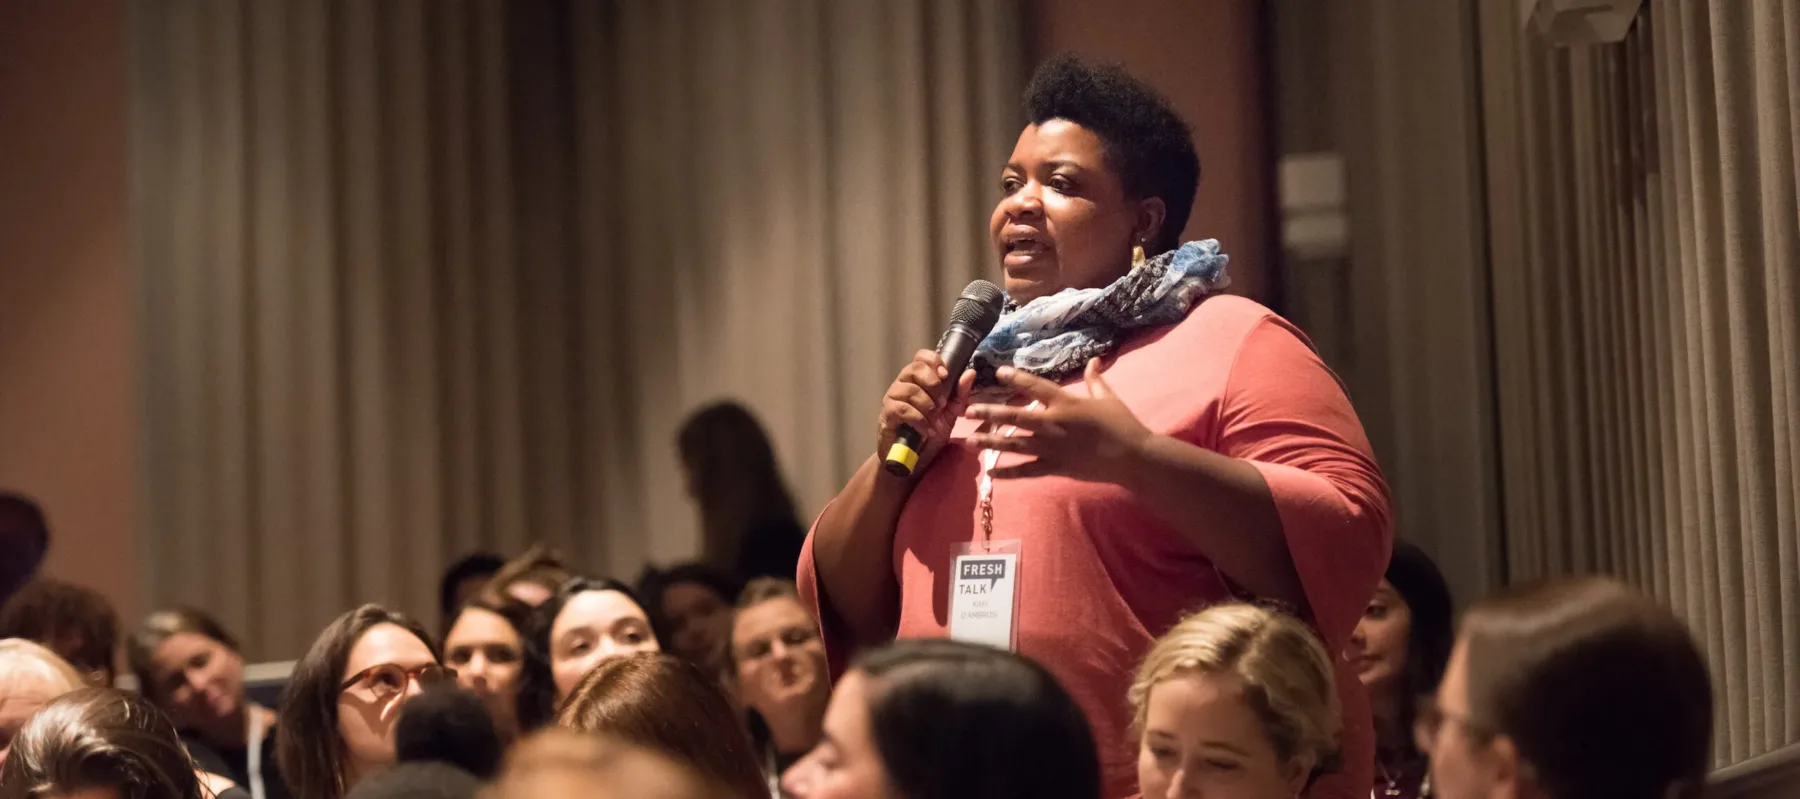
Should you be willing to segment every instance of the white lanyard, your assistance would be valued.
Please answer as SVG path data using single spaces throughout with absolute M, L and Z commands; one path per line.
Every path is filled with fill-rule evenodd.
M 246 713 L 248 728 L 247 732 L 248 748 L 247 753 L 249 790 L 253 799 L 265 799 L 265 790 L 262 775 L 262 746 L 266 733 L 266 728 L 263 722 L 263 709 L 258 705 L 250 704 Z
M 993 482 L 991 471 L 996 467 L 1000 454 L 1000 450 L 988 448 L 982 451 L 980 457 L 981 468 L 978 481 L 978 505 L 981 514 L 982 540 L 984 544 L 992 540 L 993 492 Z M 997 433 L 1003 437 L 1011 437 L 1018 431 L 1016 426 L 1008 425 Z M 1035 410 L 1045 406 L 1035 400 L 1025 407 L 1025 410 Z

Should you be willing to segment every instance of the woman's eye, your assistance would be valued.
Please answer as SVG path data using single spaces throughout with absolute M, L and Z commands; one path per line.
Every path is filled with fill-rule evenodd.
M 518 651 L 508 648 L 502 647 L 498 647 L 488 651 L 488 661 L 499 664 L 509 664 L 517 662 L 522 658 Z
M 1376 604 L 1372 604 L 1365 610 L 1365 616 L 1370 619 L 1379 620 L 1385 618 L 1388 613 L 1388 608 L 1384 605 Z
M 1066 178 L 1059 176 L 1051 178 L 1048 182 L 1049 186 L 1059 192 L 1065 193 L 1073 189 L 1073 183 Z
M 371 683 L 378 688 L 398 688 L 401 678 L 397 675 L 388 671 L 382 671 L 372 675 Z
M 202 652 L 194 657 L 190 662 L 190 667 L 197 669 L 206 667 L 210 661 L 212 652 Z
M 796 628 L 786 631 L 782 636 L 782 640 L 785 645 L 792 647 L 803 645 L 812 641 L 817 636 L 810 630 L 802 628 Z
M 460 666 L 467 665 L 472 659 L 472 651 L 459 649 L 451 651 L 447 659 L 449 663 L 455 666 Z
M 1001 182 L 1001 188 L 1004 194 L 1010 195 L 1018 190 L 1022 186 L 1022 182 L 1015 178 L 1003 178 Z
M 1160 761 L 1166 761 L 1175 758 L 1175 752 L 1171 749 L 1164 747 L 1151 747 L 1150 751 L 1154 758 Z
M 1210 768 L 1219 771 L 1223 771 L 1227 772 L 1236 770 L 1239 766 L 1236 762 L 1216 759 L 1208 759 L 1205 764 Z

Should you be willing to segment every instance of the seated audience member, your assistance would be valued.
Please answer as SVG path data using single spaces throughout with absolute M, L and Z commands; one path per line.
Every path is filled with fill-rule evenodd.
M 555 726 L 580 732 L 607 734 L 657 752 L 726 789 L 721 795 L 744 799 L 757 799 L 771 795 L 733 708 L 712 675 L 692 663 L 664 653 L 639 653 L 606 661 L 594 668 L 560 707 Z
M 19 733 L 0 772 L 0 799 L 35 799 L 39 797 L 134 799 L 211 799 L 216 795 L 242 796 L 226 783 L 213 783 L 195 769 L 171 722 L 154 706 L 137 695 L 109 688 L 86 688 L 60 696 L 34 715 Z
M 461 607 L 451 618 L 444 640 L 445 665 L 456 671 L 459 684 L 479 697 L 485 704 L 503 741 L 510 741 L 548 721 L 554 692 L 545 658 L 531 638 L 532 608 L 510 598 L 496 602 L 494 596 L 486 593 Z
M 660 639 L 668 644 L 672 653 L 713 671 L 721 666 L 719 659 L 730 636 L 732 610 L 736 598 L 743 588 L 743 582 L 729 573 L 703 563 L 683 563 L 664 571 L 650 571 L 640 583 L 640 595 L 654 603 L 653 617 Z
M 279 712 L 282 728 L 277 750 L 281 772 L 291 796 L 309 799 L 340 799 L 363 777 L 395 761 L 395 730 L 403 703 L 426 688 L 454 682 L 455 674 L 442 667 L 438 651 L 425 629 L 406 616 L 375 605 L 366 605 L 343 614 L 327 626 L 296 666 L 282 694 Z
M 55 699 L 83 686 L 81 676 L 62 658 L 37 643 L 21 639 L 0 639 L 0 764 L 6 760 L 10 745 L 26 722 L 40 709 Z
M 4 605 L 10 596 L 34 577 L 48 552 L 49 544 L 49 529 L 41 508 L 31 499 L 23 495 L 9 492 L 0 492 L 0 606 Z
M 276 765 L 277 716 L 272 710 L 250 701 L 245 690 L 244 663 L 236 639 L 211 617 L 192 608 L 175 607 L 149 614 L 126 641 L 127 660 L 138 681 L 140 692 L 169 716 L 198 765 L 207 770 L 227 777 L 253 794 L 276 799 L 288 796 Z
M 519 556 L 507 562 L 493 574 L 481 593 L 493 601 L 508 597 L 532 607 L 538 607 L 551 598 L 560 587 L 575 576 L 556 553 L 540 544 L 533 546 Z
M 682 425 L 676 442 L 687 491 L 698 507 L 702 531 L 704 562 L 735 573 L 741 580 L 767 576 L 793 580 L 806 535 L 767 433 L 749 410 L 736 402 L 719 402 L 696 411 Z
M 729 674 L 750 719 L 749 730 L 765 773 L 772 781 L 817 745 L 821 739 L 824 713 L 832 695 L 826 658 L 816 621 L 807 613 L 792 581 L 761 577 L 751 582 L 741 594 L 730 632 L 730 646 L 726 648 Z
M 423 692 L 405 703 L 394 733 L 396 761 L 398 765 L 432 762 L 453 766 L 483 780 L 491 779 L 497 773 L 504 750 L 504 745 L 484 704 L 473 694 L 454 685 L 445 685 Z
M 483 796 L 487 799 L 715 799 L 727 792 L 657 752 L 609 736 L 548 729 L 524 741 L 509 754 L 501 776 Z
M 1153 645 L 1139 669 L 1128 694 L 1139 736 L 1138 774 L 1144 797 L 1226 796 L 1235 799 L 1290 799 L 1301 795 L 1317 776 L 1335 768 L 1342 725 L 1331 656 L 1314 633 L 1300 621 L 1270 609 L 1246 604 L 1218 605 L 1186 617 Z
M 465 556 L 447 569 L 440 583 L 440 603 L 441 619 L 451 620 L 463 606 L 482 592 L 494 576 L 506 563 L 498 556 L 484 551 Z
M 1433 795 L 1447 799 L 1514 797 L 1521 799 L 1697 799 L 1705 795 L 1713 716 L 1712 692 L 1706 664 L 1685 626 L 1666 608 L 1611 579 L 1586 578 L 1519 589 L 1482 602 L 1467 612 L 1434 706 L 1420 711 L 1416 729 L 1420 748 L 1430 754 Z
M 1412 730 L 1419 698 L 1433 694 L 1446 666 L 1454 640 L 1452 600 L 1448 586 L 1434 562 L 1420 548 L 1405 541 L 1396 541 L 1387 571 L 1355 632 L 1347 655 L 1369 693 L 1377 738 L 1376 782 L 1373 787 L 1375 796 L 1414 799 L 1430 795 L 1427 761 L 1415 744 Z
M 115 675 L 114 656 L 118 645 L 119 627 L 117 615 L 107 600 L 94 590 L 56 579 L 38 577 L 17 591 L 0 610 L 0 638 L 20 638 L 38 642 L 55 652 L 79 671 L 88 685 L 99 687 L 112 685 Z
M 426 762 L 422 763 L 403 763 L 376 773 L 361 782 L 347 794 L 347 799 L 474 799 L 481 794 L 482 782 L 467 772 L 444 763 Z
M 548 656 L 558 703 L 566 698 L 595 666 L 606 659 L 635 652 L 660 652 L 661 648 L 644 607 L 629 588 L 615 580 L 575 578 L 565 584 L 537 610 L 538 648 Z
M 798 799 L 837 797 L 889 797 L 907 799 L 964 796 L 986 799 L 1095 799 L 1101 795 L 1100 769 L 1089 724 L 1072 698 L 1041 665 L 1021 656 L 981 646 L 941 639 L 911 639 L 893 643 L 864 654 L 840 682 L 826 712 L 822 742 L 784 775 L 781 788 Z

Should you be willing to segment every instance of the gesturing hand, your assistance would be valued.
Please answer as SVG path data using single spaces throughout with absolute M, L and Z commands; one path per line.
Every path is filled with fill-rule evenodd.
M 991 470 L 995 479 L 1058 475 L 1091 482 L 1116 482 L 1125 478 L 1127 469 L 1153 435 L 1115 395 L 1100 374 L 1099 359 L 1092 359 L 1085 368 L 1086 396 L 1064 389 L 1056 383 L 1010 367 L 999 368 L 996 377 L 1003 384 L 1011 386 L 1042 405 L 1042 409 L 987 404 L 971 406 L 965 416 L 994 423 L 989 432 L 970 436 L 970 442 L 982 448 L 1034 456 L 1033 460 Z M 999 436 L 998 427 L 1015 425 L 1018 435 Z

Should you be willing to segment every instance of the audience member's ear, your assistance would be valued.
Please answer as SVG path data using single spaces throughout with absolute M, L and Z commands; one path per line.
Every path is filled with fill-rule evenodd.
M 1283 775 L 1291 795 L 1298 796 L 1304 791 L 1311 776 L 1317 765 L 1316 758 L 1309 754 L 1294 758 L 1288 764 Z
M 1510 737 L 1502 735 L 1495 738 L 1487 745 L 1486 757 L 1490 759 L 1494 770 L 1494 799 L 1527 799 L 1536 795 L 1533 787 L 1528 785 L 1529 773 L 1519 754 L 1517 746 Z

